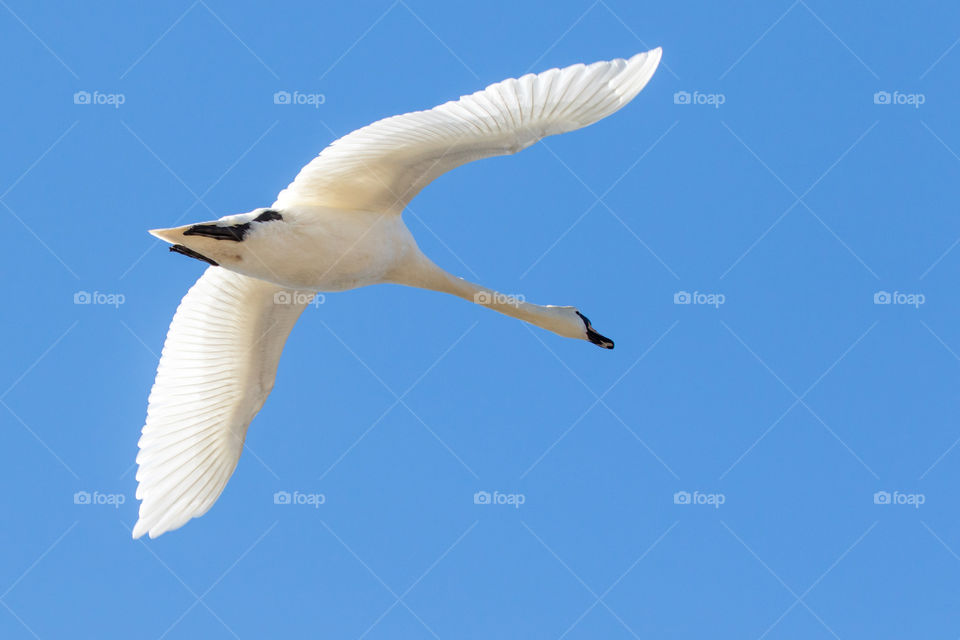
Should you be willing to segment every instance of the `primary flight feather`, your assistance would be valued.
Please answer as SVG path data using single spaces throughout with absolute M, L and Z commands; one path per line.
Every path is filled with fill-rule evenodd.
M 629 58 L 577 65 L 499 82 L 475 93 L 430 109 L 387 118 L 355 131 L 334 142 L 304 168 L 271 207 L 199 224 L 150 232 L 171 244 L 171 250 L 211 264 L 180 303 L 166 337 L 139 444 L 136 497 L 142 502 L 133 535 L 155 537 L 205 513 L 218 498 L 238 463 L 248 426 L 271 391 L 283 345 L 313 291 L 340 291 L 376 283 L 394 283 L 449 293 L 564 336 L 585 340 L 612 350 L 613 342 L 596 332 L 588 319 L 574 307 L 533 305 L 460 279 L 439 268 L 421 252 L 399 214 L 420 190 L 443 173 L 473 160 L 518 152 L 546 136 L 576 130 L 608 116 L 632 100 L 651 78 L 662 56 L 659 48 Z

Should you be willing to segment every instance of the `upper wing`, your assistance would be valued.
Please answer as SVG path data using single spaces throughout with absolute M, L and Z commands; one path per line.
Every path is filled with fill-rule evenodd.
M 293 182 L 279 194 L 275 209 L 303 203 L 341 209 L 399 213 L 420 190 L 443 173 L 473 160 L 518 152 L 546 136 L 578 129 L 608 116 L 632 100 L 651 78 L 662 56 L 659 48 L 629 58 L 570 66 L 508 80 L 434 108 L 383 119 L 337 140 L 301 170 Z
M 298 293 L 218 267 L 210 267 L 184 297 L 170 325 L 149 402 L 147 417 L 139 443 L 136 497 L 141 500 L 139 519 L 133 530 L 134 539 L 148 532 L 151 538 L 184 525 L 189 519 L 204 514 L 221 494 L 239 459 L 249 423 L 261 407 L 273 386 L 278 361 L 286 338 L 306 304 Z

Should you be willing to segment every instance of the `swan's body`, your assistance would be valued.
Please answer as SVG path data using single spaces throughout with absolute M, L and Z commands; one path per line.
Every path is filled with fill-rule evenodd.
M 340 291 L 383 282 L 398 282 L 390 276 L 408 266 L 409 261 L 421 255 L 412 236 L 399 215 L 359 211 L 346 211 L 310 205 L 298 205 L 282 209 L 282 221 L 261 223 L 241 242 L 228 242 L 200 237 L 191 241 L 190 248 L 216 261 L 219 265 L 251 277 L 269 281 L 287 288 L 316 291 Z M 155 234 L 178 244 L 185 240 L 167 236 L 164 229 Z
M 559 334 L 613 349 L 613 342 L 597 333 L 577 308 L 533 305 L 449 275 L 423 254 L 400 216 L 405 206 L 427 184 L 443 173 L 472 160 L 517 152 L 548 135 L 570 131 L 595 122 L 624 106 L 646 85 L 661 60 L 659 48 L 630 58 L 575 66 L 509 80 L 430 110 L 384 119 L 339 139 L 308 164 L 270 208 L 152 233 L 173 245 L 170 249 L 212 264 L 182 300 L 167 335 L 140 442 L 137 498 L 142 501 L 133 536 L 157 536 L 205 513 L 219 496 L 237 465 L 247 428 L 271 390 L 283 344 L 308 301 L 305 292 L 340 291 L 378 283 L 395 283 L 452 294 Z

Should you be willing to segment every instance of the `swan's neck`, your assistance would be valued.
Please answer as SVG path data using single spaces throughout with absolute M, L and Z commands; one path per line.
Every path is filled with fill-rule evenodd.
M 550 306 L 542 306 L 526 302 L 522 295 L 504 294 L 452 275 L 443 270 L 424 257 L 415 268 L 410 270 L 402 283 L 407 285 L 451 294 L 511 317 L 519 319 L 565 337 L 584 338 L 584 325 L 574 307 Z

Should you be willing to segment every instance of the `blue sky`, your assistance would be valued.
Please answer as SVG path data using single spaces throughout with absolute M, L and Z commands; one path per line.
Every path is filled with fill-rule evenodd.
M 149 5 L 3 2 L 0 192 L 3 356 L 0 360 L 0 637 L 327 638 L 749 638 L 954 637 L 960 634 L 960 449 L 959 217 L 960 127 L 957 123 L 960 6 L 779 0 L 735 3 L 565 2 L 236 4 L 214 0 Z M 475 163 L 442 177 L 415 199 L 405 217 L 424 251 L 452 272 L 539 303 L 578 305 L 618 346 L 611 352 L 549 334 L 450 297 L 388 285 L 332 295 L 305 312 L 287 344 L 274 392 L 249 430 L 247 450 L 223 496 L 207 515 L 152 542 L 129 539 L 137 508 L 132 463 L 163 338 L 175 308 L 204 265 L 169 253 L 145 231 L 266 207 L 302 166 L 335 137 L 382 117 L 431 106 L 531 70 L 631 55 L 658 45 L 665 49 L 660 69 L 638 99 L 606 121 L 512 156 Z M 277 91 L 298 92 L 304 104 L 274 104 Z M 483 490 L 515 504 L 474 504 Z M 274 504 L 281 491 L 312 504 Z

